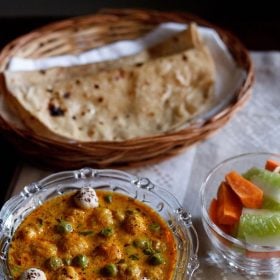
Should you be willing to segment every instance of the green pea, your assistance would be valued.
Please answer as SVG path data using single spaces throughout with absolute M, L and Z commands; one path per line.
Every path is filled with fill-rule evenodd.
M 105 237 L 109 237 L 109 236 L 113 235 L 113 229 L 111 228 L 105 228 L 101 230 L 100 233 L 101 235 Z
M 133 245 L 137 248 L 139 248 L 143 249 L 148 247 L 149 246 L 149 242 L 145 239 L 137 239 L 133 241 Z
M 61 267 L 63 266 L 63 262 L 60 258 L 53 256 L 49 258 L 47 262 L 48 262 L 48 265 L 51 270 L 56 270 Z
M 149 248 L 145 248 L 143 251 L 144 254 L 146 255 L 150 255 L 154 254 L 154 250 L 152 248 L 148 247 Z
M 105 276 L 109 277 L 113 277 L 117 276 L 118 270 L 115 264 L 108 264 L 102 268 L 101 271 L 102 275 Z
M 64 234 L 67 233 L 71 233 L 73 230 L 73 228 L 71 224 L 67 222 L 62 220 L 56 227 L 56 230 L 60 233 Z
M 148 260 L 149 264 L 154 265 L 159 265 L 163 263 L 164 261 L 164 260 L 161 254 L 157 253 L 152 255 L 148 258 Z
M 151 224 L 150 223 L 149 227 L 152 232 L 159 232 L 160 230 L 161 229 L 159 224 L 155 223 Z
M 137 254 L 133 254 L 128 257 L 132 260 L 139 260 L 139 256 Z
M 82 255 L 77 255 L 73 260 L 74 265 L 78 266 L 82 268 L 86 268 L 87 267 L 89 262 L 88 258 L 84 255 L 80 254 Z
M 110 203 L 112 203 L 112 195 L 108 194 L 109 195 L 105 195 L 104 198 L 105 202 Z

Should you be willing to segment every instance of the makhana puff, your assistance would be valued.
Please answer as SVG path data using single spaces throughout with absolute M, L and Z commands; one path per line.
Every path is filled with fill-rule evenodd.
M 199 37 L 195 25 L 192 26 L 180 35 L 188 39 L 184 50 L 171 55 L 161 56 L 132 65 L 125 65 L 116 68 L 112 67 L 83 76 L 78 75 L 68 79 L 64 79 L 49 83 L 33 84 L 16 86 L 6 81 L 11 103 L 19 112 L 28 127 L 39 133 L 47 129 L 51 134 L 79 141 L 119 141 L 163 133 L 178 127 L 208 108 L 212 98 L 215 76 L 215 72 L 213 60 L 208 50 Z

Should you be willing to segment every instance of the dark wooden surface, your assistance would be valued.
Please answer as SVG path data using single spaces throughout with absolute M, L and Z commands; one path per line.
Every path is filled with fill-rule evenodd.
M 203 6 L 198 9 L 197 6 L 191 6 L 188 12 L 192 12 L 205 19 L 228 30 L 237 36 L 249 50 L 265 51 L 274 50 L 280 50 L 280 20 L 278 14 L 278 9 L 270 7 L 269 13 L 260 7 L 254 11 L 244 9 L 240 11 L 237 6 L 233 8 L 225 1 L 220 4 L 219 10 Z M 65 18 L 56 16 L 39 16 L 34 17 L 0 17 L 0 24 L 1 28 L 0 37 L 0 49 L 10 41 L 15 38 L 45 24 Z M 9 144 L 1 134 L 0 137 L 0 152 L 1 156 L 0 165 L 0 181 L 1 185 L 0 190 L 0 206 L 4 202 L 4 198 L 6 190 L 10 182 L 17 164 L 21 161 L 20 155 L 18 155 L 14 147 Z M 167 1 L 164 8 L 171 10 L 171 2 Z
M 261 21 L 257 19 L 246 19 L 242 17 L 236 19 L 216 18 L 212 18 L 213 16 L 206 18 L 205 19 L 226 29 L 238 37 L 249 50 L 280 50 L 280 19 L 272 18 L 265 19 Z M 0 24 L 1 28 L 0 37 L 0 48 L 13 39 L 45 24 L 65 18 L 65 17 L 19 17 L 15 18 L 0 18 Z

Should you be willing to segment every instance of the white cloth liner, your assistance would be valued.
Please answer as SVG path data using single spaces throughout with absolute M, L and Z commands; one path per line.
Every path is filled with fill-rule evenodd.
M 161 24 L 155 29 L 144 36 L 134 40 L 129 40 L 119 41 L 75 55 L 67 55 L 55 56 L 47 58 L 34 59 L 30 59 L 18 57 L 13 57 L 10 62 L 9 67 L 9 71 L 27 71 L 45 69 L 53 67 L 64 67 L 76 65 L 81 65 L 89 63 L 94 63 L 117 59 L 126 56 L 134 55 L 156 44 L 157 43 L 165 40 L 179 32 L 185 30 L 188 25 L 184 24 L 174 23 L 170 22 Z M 222 52 L 224 57 L 220 60 L 227 60 L 221 63 L 234 64 L 232 59 L 228 52 L 226 47 L 215 31 L 211 29 L 203 27 L 199 27 L 199 31 L 209 47 L 214 52 Z

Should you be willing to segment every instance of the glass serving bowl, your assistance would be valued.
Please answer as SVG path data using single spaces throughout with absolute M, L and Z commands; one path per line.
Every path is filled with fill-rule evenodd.
M 279 273 L 280 269 L 280 247 L 267 246 L 263 246 L 247 243 L 237 239 L 227 234 L 214 224 L 210 218 L 208 212 L 211 200 L 217 196 L 217 191 L 221 182 L 224 181 L 225 175 L 231 171 L 235 170 L 241 174 L 253 167 L 264 168 L 267 159 L 272 159 L 280 162 L 280 155 L 268 153 L 249 153 L 230 158 L 220 163 L 212 170 L 210 172 L 203 183 L 200 190 L 200 195 L 202 210 L 202 222 L 205 230 L 213 246 L 214 250 L 220 257 L 224 258 L 229 265 L 234 268 L 253 275 Z
M 174 280 L 185 279 L 191 279 L 193 272 L 199 267 L 197 255 L 198 249 L 198 238 L 197 233 L 192 224 L 191 215 L 185 210 L 181 206 L 173 195 L 164 189 L 154 185 L 149 179 L 136 177 L 125 172 L 113 170 L 97 170 L 89 168 L 85 168 L 79 170 L 56 173 L 24 187 L 20 194 L 13 197 L 5 203 L 0 212 L 0 280 L 12 279 L 7 262 L 7 257 L 9 246 L 16 229 L 27 215 L 38 206 L 45 202 L 46 200 L 80 188 L 84 186 L 90 186 L 96 189 L 108 190 L 124 194 L 139 200 L 145 203 L 152 208 L 167 222 L 175 237 L 178 255 L 174 276 Z

